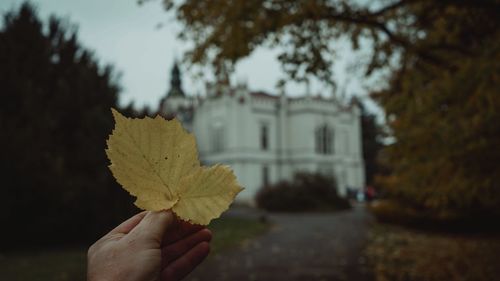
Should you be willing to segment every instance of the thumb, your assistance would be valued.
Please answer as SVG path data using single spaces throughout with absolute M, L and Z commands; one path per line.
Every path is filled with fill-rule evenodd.
M 164 211 L 152 211 L 148 212 L 142 221 L 130 232 L 130 236 L 142 239 L 158 241 L 159 247 L 167 229 L 174 221 L 174 217 L 171 211 Z

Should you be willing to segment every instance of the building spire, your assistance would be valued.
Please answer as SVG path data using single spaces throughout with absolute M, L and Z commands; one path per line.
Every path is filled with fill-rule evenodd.
M 169 97 L 185 97 L 185 94 L 182 89 L 182 82 L 181 73 L 179 68 L 177 58 L 174 62 L 171 73 L 170 88 L 167 95 Z

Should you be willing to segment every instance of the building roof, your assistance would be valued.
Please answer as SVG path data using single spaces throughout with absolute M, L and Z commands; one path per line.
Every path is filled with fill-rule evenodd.
M 275 99 L 279 99 L 279 96 L 269 94 L 269 93 L 262 91 L 257 91 L 255 92 L 251 92 L 250 95 L 254 97 L 261 98 Z

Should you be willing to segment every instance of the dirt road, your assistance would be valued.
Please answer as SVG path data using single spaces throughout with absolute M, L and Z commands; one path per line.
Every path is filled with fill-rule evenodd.
M 352 210 L 336 213 L 278 214 L 273 214 L 268 217 L 273 224 L 272 229 L 266 234 L 244 243 L 240 248 L 234 249 L 212 257 L 185 279 L 190 281 L 219 280 L 251 281 L 258 280 L 264 281 L 271 280 L 303 281 L 330 280 L 370 281 L 372 278 L 363 251 L 372 219 L 362 206 L 356 206 Z

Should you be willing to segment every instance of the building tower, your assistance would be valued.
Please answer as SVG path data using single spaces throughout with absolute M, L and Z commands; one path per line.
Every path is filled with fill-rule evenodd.
M 180 97 L 185 98 L 185 94 L 182 88 L 182 84 L 181 73 L 179 69 L 178 63 L 179 62 L 175 61 L 171 71 L 170 89 L 169 90 L 167 94 L 168 97 Z
M 181 121 L 186 129 L 190 130 L 192 126 L 193 110 L 193 99 L 186 95 L 182 88 L 182 76 L 177 60 L 176 60 L 172 68 L 171 73 L 170 82 L 170 86 L 165 97 L 161 99 L 159 111 L 161 115 L 168 119 L 177 118 Z

